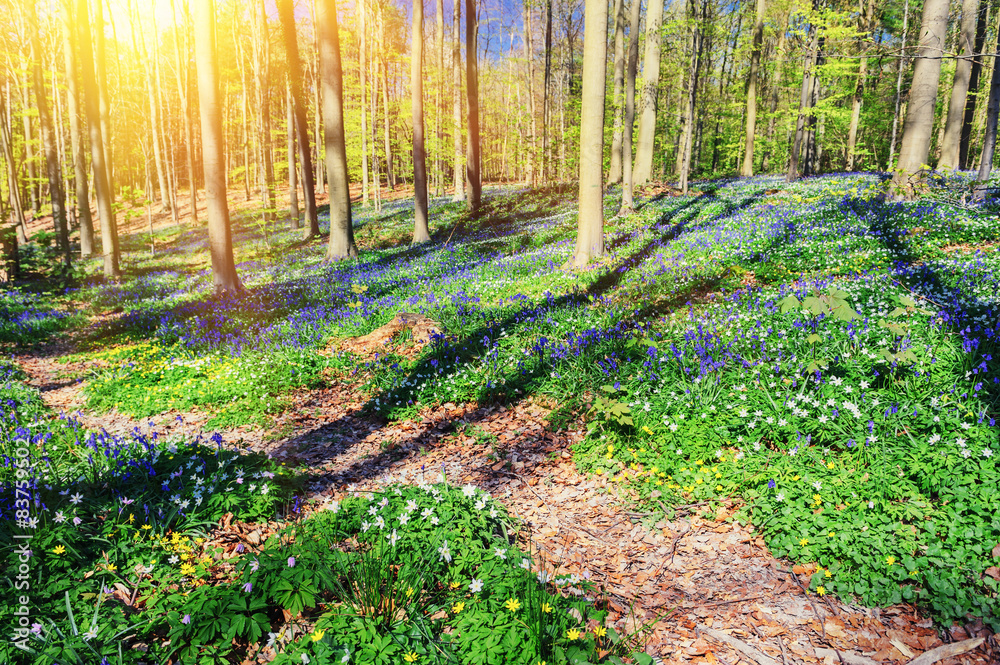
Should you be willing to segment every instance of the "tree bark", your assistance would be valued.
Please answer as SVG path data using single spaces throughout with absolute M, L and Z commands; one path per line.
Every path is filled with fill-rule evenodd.
M 463 145 L 462 136 L 462 123 L 461 46 L 460 29 L 462 0 L 453 0 L 452 46 L 453 125 L 453 186 L 454 192 L 452 200 L 457 202 L 465 200 L 465 181 L 462 160 Z
M 260 121 L 260 155 L 261 181 L 263 185 L 262 195 L 265 221 L 274 221 L 276 206 L 273 165 L 271 147 L 271 123 L 269 79 L 270 38 L 267 15 L 264 0 L 259 0 L 255 9 L 257 32 L 257 43 L 254 50 L 254 70 L 257 86 L 257 97 Z
M 296 145 L 294 113 L 291 86 L 286 85 L 286 126 L 287 130 L 286 139 L 288 171 L 289 197 L 289 212 L 291 228 L 296 229 L 300 228 L 297 175 L 296 170 Z
M 543 118 L 542 129 L 542 155 L 543 162 L 542 166 L 543 178 L 547 183 L 552 177 L 551 168 L 550 139 L 548 130 L 551 120 L 551 67 L 552 45 L 552 0 L 545 0 L 546 4 L 545 51 L 544 57 L 545 61 L 543 83 L 543 103 L 542 114 Z
M 625 10 L 624 0 L 614 0 L 614 62 L 612 106 L 614 110 L 613 128 L 609 171 L 608 184 L 616 184 L 622 181 L 622 157 L 624 126 L 624 85 L 625 63 L 624 34 Z
M 971 72 L 973 65 L 973 57 L 977 54 L 974 45 L 977 35 L 977 20 L 980 0 L 964 0 L 962 6 L 962 15 L 959 52 L 964 59 L 959 59 L 956 63 L 953 85 L 948 107 L 944 135 L 941 147 L 941 156 L 938 163 L 938 169 L 956 169 L 960 163 L 960 146 L 966 102 L 971 82 Z
M 868 58 L 863 55 L 860 60 L 857 83 L 856 83 L 852 101 L 852 112 L 849 125 L 846 160 L 846 172 L 854 171 L 855 163 L 858 130 L 867 74 Z M 873 0 L 868 0 L 867 10 L 862 2 L 861 29 L 863 33 L 869 33 L 874 20 L 874 9 Z M 861 43 L 860 47 L 863 52 L 865 47 Z
M 661 45 L 661 29 L 664 0 L 650 0 L 646 11 L 646 37 L 644 59 L 642 98 L 642 110 L 640 116 L 633 172 L 633 185 L 642 186 L 649 182 L 652 172 L 652 162 L 655 133 Z
M 193 112 L 190 94 L 190 67 L 186 66 L 182 69 L 182 64 L 180 29 L 181 23 L 178 19 L 174 0 L 171 0 L 171 9 L 175 24 L 174 37 L 174 51 L 175 69 L 178 80 L 178 90 L 181 98 L 182 116 L 184 127 L 186 160 L 188 176 L 191 211 L 191 218 L 193 223 L 198 224 L 197 201 L 197 195 L 198 183 L 195 168 L 195 151 L 193 135 Z M 186 47 L 183 62 L 187 65 L 189 61 Z M 186 5 L 181 8 L 186 20 L 188 15 Z
M 890 138 L 890 148 L 886 168 L 888 170 L 892 170 L 893 166 L 896 146 L 898 121 L 900 114 L 903 71 L 906 58 L 902 56 L 907 46 L 908 26 L 909 0 L 904 0 L 904 15 L 902 36 L 901 43 L 902 47 L 901 52 L 901 56 L 897 62 L 897 75 L 893 121 Z
M 95 53 L 95 70 L 98 83 L 100 118 L 105 156 L 105 164 L 110 195 L 114 201 L 114 184 L 113 143 L 112 138 L 110 108 L 110 103 L 108 95 L 107 62 L 105 43 L 103 8 L 103 0 L 98 0 L 94 5 L 95 29 L 94 39 Z
M 686 196 L 689 191 L 689 180 L 693 145 L 692 141 L 695 121 L 695 110 L 702 49 L 704 37 L 702 31 L 702 26 L 699 21 L 695 7 L 694 0 L 690 0 L 690 15 L 695 22 L 692 38 L 692 48 L 685 127 L 681 153 L 681 164 L 679 170 L 679 187 Z M 705 20 L 707 0 L 702 0 L 701 22 Z
M 535 78 L 533 40 L 533 28 L 531 18 L 531 0 L 525 0 L 524 7 L 524 37 L 525 57 L 527 64 L 527 88 L 529 121 L 527 126 L 529 134 L 526 181 L 529 186 L 536 185 L 538 156 L 537 145 L 537 124 L 534 83 Z
M 219 86 L 218 60 L 215 33 L 215 0 L 196 0 L 195 5 L 195 51 L 198 73 L 197 78 L 202 141 L 202 155 L 206 192 L 209 244 L 214 284 L 217 293 L 240 293 L 243 289 L 235 268 L 227 197 L 223 130 Z
M 479 105 L 478 58 L 478 19 L 475 0 L 465 0 L 466 12 L 466 66 L 468 125 L 468 142 L 466 163 L 467 185 L 467 207 L 473 211 L 477 211 L 481 203 L 482 184 L 481 177 Z
M 74 167 L 74 178 L 77 212 L 80 229 L 80 246 L 81 256 L 85 258 L 90 257 L 94 251 L 94 228 L 89 199 L 89 186 L 79 113 L 79 93 L 77 85 L 77 65 L 75 25 L 72 19 L 71 7 L 64 5 L 63 18 L 63 45 L 68 96 L 68 108 L 71 149 Z
M 949 0 L 925 0 L 921 22 L 921 34 L 917 60 L 915 64 L 910 95 L 901 143 L 899 160 L 893 180 L 896 196 L 909 199 L 915 197 L 915 177 L 927 162 L 933 126 L 935 106 L 940 75 L 945 36 L 948 20 Z
M 91 42 L 88 0 L 76 0 L 76 24 L 78 28 L 82 80 L 86 111 L 90 134 L 91 153 L 99 215 L 101 224 L 103 271 L 106 278 L 116 279 L 120 276 L 118 239 L 115 215 L 112 205 L 112 198 L 107 178 L 108 170 L 106 164 L 100 113 L 100 107 Z
M 302 73 L 293 11 L 292 0 L 281 0 L 278 4 L 279 16 L 283 29 L 289 73 L 296 137 L 299 148 L 299 160 L 302 165 L 302 180 L 305 209 L 305 221 L 303 239 L 307 240 L 319 235 L 318 213 L 315 197 L 315 186 L 310 149 L 305 100 L 302 89 Z
M 987 182 L 990 176 L 995 153 L 998 125 L 998 117 L 1000 117 L 1000 68 L 994 64 L 991 80 L 987 111 L 984 141 L 977 178 L 979 182 L 975 190 L 975 200 L 982 201 L 985 197 L 987 186 Z M 1000 43 L 1000 28 L 998 28 L 998 43 Z
M 979 94 L 979 85 L 983 64 L 983 51 L 986 35 L 990 2 L 981 2 L 980 7 L 973 50 L 976 56 L 972 63 L 970 74 L 968 94 L 964 111 L 962 129 L 959 147 L 959 170 L 965 170 L 968 166 L 969 147 Z
M 322 94 L 325 153 L 330 202 L 330 233 L 326 260 L 332 261 L 355 257 L 359 254 L 354 239 L 348 178 L 343 103 L 343 79 L 338 29 L 336 0 L 316 0 L 319 50 L 319 82 Z
M 323 129 L 322 116 L 321 88 L 319 70 L 319 54 L 316 8 L 316 0 L 313 0 L 310 4 L 313 32 L 313 55 L 312 64 L 315 77 L 314 84 L 314 131 L 316 187 L 319 192 L 326 192 L 325 164 L 322 152 L 323 141 L 322 134 Z M 376 124 L 373 117 L 372 125 Z
M 444 152 L 443 121 L 444 108 L 442 104 L 443 91 L 445 83 L 444 46 L 444 12 L 442 0 L 436 0 L 436 15 L 435 52 L 437 63 L 435 81 L 435 111 L 434 115 L 435 123 L 434 172 L 433 182 L 435 194 L 439 196 L 443 195 L 444 185 L 444 165 L 443 156 Z
M 756 19 L 754 27 L 750 67 L 746 90 L 746 115 L 744 156 L 741 168 L 740 175 L 744 177 L 753 176 L 754 158 L 754 150 L 757 110 L 757 87 L 763 38 L 765 6 L 765 0 L 756 0 Z
M 411 57 L 411 96 L 413 133 L 414 211 L 415 223 L 412 243 L 420 243 L 429 241 L 426 160 L 424 128 L 423 95 L 423 0 L 415 0 L 413 4 L 413 15 Z
M 67 272 L 71 269 L 72 261 L 65 205 L 65 197 L 61 169 L 57 152 L 57 143 L 50 114 L 42 65 L 42 54 L 36 8 L 33 1 L 27 4 L 31 67 L 43 147 L 46 160 L 46 170 L 54 224 L 60 248 L 63 255 L 64 267 Z
M 622 152 L 622 202 L 618 215 L 626 215 L 634 211 L 633 131 L 634 127 L 636 82 L 638 61 L 639 39 L 639 24 L 641 12 L 641 0 L 631 0 L 630 12 L 629 41 L 627 72 L 624 83 L 625 87 L 625 105 L 623 123 Z
M 819 45 L 819 32 L 815 23 L 811 21 L 809 31 L 811 35 L 809 52 L 803 72 L 803 77 L 800 95 L 800 104 L 785 182 L 792 182 L 800 178 L 799 169 L 800 155 L 805 137 L 806 122 L 810 113 L 813 96 L 812 82 L 818 57 Z M 814 0 L 813 9 L 815 10 L 817 6 Z
M 367 118 L 366 106 L 367 76 L 366 58 L 367 54 L 366 23 L 366 5 L 365 0 L 357 0 L 356 4 L 357 14 L 359 45 L 359 63 L 361 127 L 362 193 L 362 207 L 368 207 L 369 201 L 369 188 Z
M 568 268 L 584 268 L 591 259 L 602 257 L 604 253 L 603 223 L 603 143 L 606 76 L 607 4 L 605 0 L 585 0 L 585 15 L 580 132 L 580 156 L 578 208 L 578 230 L 574 255 L 568 262 Z

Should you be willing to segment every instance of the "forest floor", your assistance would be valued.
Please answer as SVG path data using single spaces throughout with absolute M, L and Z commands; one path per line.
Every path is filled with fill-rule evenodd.
M 575 574 L 596 584 L 608 621 L 620 635 L 632 635 L 661 663 L 769 664 L 774 663 L 904 663 L 938 647 L 982 636 L 986 641 L 971 652 L 939 661 L 945 663 L 988 663 L 1000 661 L 1000 645 L 984 622 L 971 616 L 946 628 L 922 607 L 900 601 L 874 608 L 816 591 L 818 556 L 774 557 L 761 530 L 746 520 L 747 500 L 731 492 L 709 497 L 678 489 L 672 501 L 658 491 L 637 490 L 575 459 L 592 437 L 594 414 L 586 411 L 600 382 L 587 384 L 575 399 L 508 381 L 504 399 L 463 400 L 444 392 L 432 403 L 412 392 L 411 408 L 395 411 L 372 407 L 374 395 L 395 395 L 374 380 L 383 376 L 379 358 L 426 358 L 407 340 L 361 350 L 350 344 L 386 317 L 351 334 L 322 335 L 321 355 L 337 356 L 349 348 L 354 368 L 326 367 L 320 380 L 285 388 L 279 405 L 239 425 L 220 419 L 216 405 L 161 402 L 169 408 L 140 408 L 136 393 L 122 394 L 120 405 L 94 401 L 95 379 L 134 357 L 102 357 L 100 350 L 130 347 L 159 324 L 128 317 L 163 294 L 154 290 L 114 307 L 109 299 L 92 307 L 73 327 L 38 345 L 10 347 L 13 359 L 53 412 L 74 415 L 85 428 L 126 436 L 136 431 L 166 438 L 192 438 L 218 431 L 226 448 L 262 454 L 305 475 L 306 500 L 343 499 L 353 492 L 377 491 L 395 483 L 418 483 L 443 471 L 450 483 L 476 486 L 507 506 L 524 527 L 519 542 L 560 574 Z M 679 294 L 644 296 L 656 307 L 683 313 L 724 299 L 736 289 L 753 290 L 766 275 L 728 267 L 720 279 L 691 279 L 692 288 Z M 280 526 L 221 520 L 208 539 L 230 551 L 254 529 L 261 541 Z M 152 234 L 170 255 L 165 271 L 184 255 L 185 230 L 178 233 L 168 212 L 154 211 Z M 626 253 L 623 248 L 637 237 L 612 233 L 611 254 L 631 270 L 637 255 L 645 261 L 663 246 Z M 363 250 L 390 246 L 403 236 L 362 224 L 358 234 Z M 119 231 L 141 252 L 150 230 L 138 210 Z M 981 237 L 975 242 L 941 243 L 948 253 L 993 252 L 996 240 Z M 625 288 L 603 294 L 610 301 L 640 306 L 645 302 Z M 131 279 L 142 279 L 150 266 L 131 260 L 125 268 Z M 252 263 L 276 251 L 268 244 L 241 258 Z M 250 654 L 258 663 L 272 660 L 275 650 L 266 646 Z M 753 201 L 717 213 L 732 216 L 766 196 L 757 193 Z M 478 238 L 506 248 L 496 228 Z M 233 201 L 236 215 L 254 210 L 253 202 Z M 188 226 L 191 211 L 180 208 L 182 228 Z M 436 244 L 453 228 L 437 227 Z M 50 223 L 42 218 L 33 222 L 32 233 Z M 609 319 L 615 325 L 627 315 L 618 310 Z M 664 192 L 649 190 L 648 200 L 663 199 Z M 526 240 L 511 251 L 532 251 Z M 112 382 L 126 382 L 126 375 L 115 375 Z M 402 189 L 386 200 L 404 198 Z

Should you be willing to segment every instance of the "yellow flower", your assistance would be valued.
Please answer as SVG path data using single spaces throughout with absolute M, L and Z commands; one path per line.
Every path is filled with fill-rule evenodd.
M 828 537 L 830 537 L 831 538 L 836 536 L 835 532 L 831 531 L 828 533 Z
M 814 494 L 813 497 L 814 502 L 818 504 L 823 502 L 822 501 L 822 497 L 818 494 Z
M 310 635 L 313 642 L 316 642 L 322 639 L 326 631 L 318 629 Z
M 458 602 L 452 606 L 451 611 L 455 614 L 459 613 L 464 610 L 465 604 L 464 602 Z
M 130 513 L 128 521 L 131 525 L 132 522 L 133 524 L 135 519 L 134 514 L 132 514 Z
M 449 584 L 450 589 L 458 589 L 461 585 L 458 581 L 454 581 Z
M 54 554 L 60 555 L 64 553 L 66 548 L 62 545 L 58 545 L 52 550 Z
M 798 481 L 800 478 L 800 476 L 798 475 L 794 475 L 792 479 L 794 481 Z
M 827 465 L 827 468 L 832 470 L 835 466 L 833 462 L 829 462 Z
M 603 626 L 598 625 L 593 628 L 594 634 L 598 637 L 603 637 L 607 634 L 607 629 Z
M 910 576 L 914 577 L 918 576 L 919 572 L 919 571 L 915 569 L 910 572 Z
M 827 569 L 824 574 L 826 578 L 832 578 L 832 572 L 828 569 Z
M 554 610 L 553 609 L 550 603 L 546 602 L 544 602 L 541 607 L 541 610 L 545 613 L 550 613 Z
M 186 576 L 191 575 L 195 572 L 195 566 L 186 563 L 181 565 L 180 570 L 181 574 Z
M 404 655 L 403 660 L 411 663 L 418 660 L 418 655 L 414 652 L 409 652 Z
M 414 592 L 413 588 L 412 587 L 408 587 L 406 593 L 406 595 L 408 598 L 413 596 Z
M 109 563 L 108 565 L 107 563 L 107 570 L 114 572 L 117 568 L 118 567 L 114 564 Z
M 825 595 L 826 591 L 824 586 L 818 586 L 816 592 L 817 590 L 818 595 L 822 596 Z
M 809 542 L 807 538 L 801 538 L 799 542 L 800 546 L 804 547 L 808 545 Z
M 148 524 L 143 524 L 141 527 L 141 529 L 146 530 L 152 529 L 152 526 Z
M 892 566 L 896 561 L 895 557 L 891 556 L 886 556 L 886 561 L 887 565 Z
M 581 633 L 578 629 L 569 629 L 566 633 L 566 637 L 570 640 L 575 640 L 579 638 Z
M 511 613 L 515 612 L 519 609 L 521 605 L 519 601 L 515 598 L 511 598 L 506 601 L 504 605 Z

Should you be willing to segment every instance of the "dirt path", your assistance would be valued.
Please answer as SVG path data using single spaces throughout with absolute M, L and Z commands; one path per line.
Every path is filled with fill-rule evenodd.
M 509 407 L 474 407 L 450 404 L 423 411 L 418 419 L 384 424 L 359 413 L 366 397 L 350 386 L 335 385 L 295 396 L 296 410 L 279 416 L 274 431 L 246 428 L 220 432 L 226 445 L 242 446 L 309 467 L 311 496 L 343 497 L 349 484 L 360 490 L 377 488 L 391 481 L 435 480 L 443 469 L 452 484 L 473 483 L 505 503 L 524 524 L 534 547 L 560 573 L 577 573 L 602 587 L 616 631 L 625 635 L 658 616 L 649 633 L 647 651 L 666 663 L 708 663 L 762 665 L 769 663 L 904 663 L 931 648 L 981 635 L 989 638 L 979 650 L 941 663 L 995 663 L 1000 661 L 1000 646 L 979 621 L 941 634 L 909 604 L 879 609 L 845 605 L 837 600 L 803 592 L 812 571 L 773 559 L 752 527 L 728 521 L 734 506 L 725 506 L 715 515 L 696 505 L 679 511 L 671 522 L 631 511 L 603 479 L 582 477 L 570 459 L 570 447 L 583 436 L 580 424 L 553 433 L 545 420 L 549 409 L 529 399 Z M 52 408 L 59 412 L 77 413 L 85 426 L 121 433 L 153 426 L 162 434 L 203 435 L 208 413 L 166 414 L 143 422 L 115 413 L 97 416 L 83 411 L 82 380 L 90 369 L 85 364 L 56 362 L 72 349 L 67 343 L 15 358 Z M 719 641 L 710 631 L 722 631 L 758 652 L 753 657 Z

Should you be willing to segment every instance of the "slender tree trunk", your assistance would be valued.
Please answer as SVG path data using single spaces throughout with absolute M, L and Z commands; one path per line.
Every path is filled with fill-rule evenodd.
M 80 233 L 81 256 L 85 258 L 90 257 L 94 251 L 94 226 L 90 208 L 88 179 L 79 113 L 79 94 L 77 86 L 77 64 L 75 25 L 68 7 L 63 10 L 63 45 L 68 96 L 68 112 L 70 124 L 70 139 L 74 168 L 74 178 Z
M 188 64 L 189 60 L 186 47 L 182 55 L 180 29 L 181 23 L 178 19 L 175 0 L 170 0 L 172 15 L 174 19 L 174 54 L 175 68 L 182 109 L 182 116 L 184 128 L 186 159 L 191 209 L 191 218 L 193 223 L 197 224 L 198 220 L 197 205 L 197 182 L 195 168 L 195 161 L 193 131 L 193 111 L 189 92 L 191 75 Z M 186 5 L 182 6 L 183 17 L 187 19 L 188 15 Z M 182 58 L 185 65 L 182 70 Z
M 76 0 L 76 23 L 78 31 L 83 90 L 90 135 L 91 150 L 98 208 L 101 224 L 103 267 L 105 277 L 115 279 L 120 276 L 118 236 L 110 189 L 107 177 L 108 171 L 106 164 L 101 123 L 99 94 L 97 88 L 93 54 L 91 47 L 91 33 L 89 19 L 88 0 Z
M 57 152 L 57 146 L 45 88 L 38 20 L 34 2 L 27 3 L 31 68 L 43 148 L 46 160 L 46 169 L 54 224 L 60 248 L 63 255 L 64 267 L 67 272 L 71 269 L 72 261 L 65 206 L 65 199 L 61 169 Z
M 848 133 L 846 164 L 845 170 L 849 172 L 854 170 L 856 153 L 857 139 L 861 111 L 867 76 L 868 58 L 863 55 L 860 60 L 859 70 L 852 101 L 852 110 Z M 866 34 L 871 31 L 871 26 L 874 19 L 874 9 L 873 0 L 868 1 L 867 8 L 862 0 L 861 31 Z M 863 51 L 865 47 L 861 43 L 860 47 Z
M 774 142 L 774 136 L 778 105 L 780 100 L 780 93 L 782 85 L 782 75 L 784 64 L 786 35 L 788 28 L 789 14 L 786 14 L 784 22 L 781 27 L 776 48 L 776 61 L 774 73 L 774 79 L 771 83 L 771 96 L 766 140 L 767 144 L 762 160 L 761 171 L 765 173 L 769 172 L 771 164 L 771 157 L 775 151 Z
M 462 122 L 461 47 L 460 27 L 462 0 L 453 0 L 452 46 L 452 79 L 453 97 L 452 101 L 454 130 L 453 131 L 453 201 L 463 201 L 465 197 L 465 181 L 462 160 L 463 145 L 462 136 Z
M 983 62 L 983 50 L 985 42 L 990 2 L 980 2 L 973 52 L 976 54 L 971 67 L 968 93 L 964 110 L 962 128 L 959 147 L 959 160 L 958 169 L 965 170 L 968 166 L 969 146 L 979 93 L 979 84 Z
M 330 234 L 326 257 L 329 262 L 358 256 L 358 251 L 354 239 L 345 141 L 343 99 L 343 79 L 340 50 L 336 0 L 316 0 L 319 52 L 319 82 L 322 93 L 325 151 L 330 200 Z
M 413 16 L 411 58 L 411 90 L 413 134 L 414 204 L 415 225 L 412 243 L 420 243 L 429 241 L 426 160 L 424 132 L 423 91 L 423 0 L 415 0 L 413 4 Z
M 17 277 L 17 244 L 25 235 L 24 208 L 18 183 L 16 164 L 13 151 L 12 126 L 9 114 L 9 85 L 5 85 L 5 95 L 0 100 L 0 142 L 7 165 L 8 185 L 14 215 L 13 224 L 14 238 L 9 241 L 8 252 L 8 274 L 10 278 Z
M 146 48 L 145 37 L 141 32 L 141 27 L 135 5 L 130 0 L 129 7 L 133 46 L 141 56 L 145 69 L 144 83 L 146 88 L 147 106 L 149 117 L 153 148 L 154 165 L 159 189 L 159 197 L 161 204 L 161 210 L 170 210 L 170 198 L 168 194 L 164 161 L 160 146 L 160 133 L 159 108 L 154 80 L 154 73 L 150 70 L 153 64 L 150 60 L 150 55 Z M 138 27 L 140 35 L 135 35 Z M 151 194 L 146 197 L 152 199 Z M 154 35 L 157 34 L 154 28 Z
M 95 56 L 95 71 L 97 76 L 100 107 L 100 120 L 104 142 L 105 162 L 109 187 L 113 202 L 115 188 L 113 154 L 113 144 L 111 126 L 110 103 L 108 95 L 107 62 L 105 43 L 103 5 L 103 0 L 97 0 L 94 4 L 95 32 L 94 36 Z
M 250 175 L 251 171 L 250 152 L 250 135 L 248 111 L 250 89 L 247 74 L 244 50 L 241 44 L 241 40 L 236 38 L 237 64 L 240 74 L 242 86 L 241 95 L 241 133 L 243 153 L 243 161 L 244 171 L 243 176 L 245 200 L 249 201 L 251 197 L 250 188 Z M 234 22 L 237 16 L 234 12 Z
M 255 9 L 257 32 L 257 42 L 254 55 L 254 70 L 257 87 L 257 98 L 260 117 L 260 144 L 263 191 L 262 195 L 265 212 L 263 217 L 269 222 L 274 220 L 276 208 L 273 165 L 271 149 L 271 123 L 269 77 L 270 38 L 267 15 L 264 0 L 260 0 Z
M 898 120 L 900 116 L 901 104 L 901 95 L 904 64 L 907 60 L 904 56 L 907 44 L 908 26 L 909 0 L 904 0 L 904 16 L 902 36 L 902 47 L 900 57 L 897 62 L 897 76 L 895 98 L 893 121 L 890 140 L 890 149 L 887 164 L 887 170 L 893 170 L 897 135 Z
M 754 142 L 756 129 L 757 107 L 757 87 L 763 38 L 765 6 L 765 0 L 756 0 L 756 19 L 754 27 L 750 69 L 746 89 L 746 115 L 744 157 L 740 172 L 741 176 L 748 177 L 753 175 L 754 159 Z
M 38 176 L 36 168 L 35 140 L 32 120 L 33 116 L 25 111 L 33 107 L 31 99 L 30 63 L 23 63 L 24 80 L 17 86 L 21 96 L 21 114 L 24 139 L 24 147 L 25 163 L 28 181 L 27 188 L 31 203 L 31 209 L 34 216 L 40 208 L 40 196 Z
M 984 143 L 977 178 L 979 182 L 976 187 L 975 198 L 980 201 L 984 200 L 995 154 L 998 124 L 998 116 L 1000 116 L 1000 68 L 994 64 L 993 68 L 988 102 Z M 998 43 L 1000 43 L 1000 29 L 998 29 Z
M 443 195 L 444 187 L 444 170 L 443 165 L 444 143 L 442 124 L 442 119 L 444 108 L 442 104 L 443 90 L 445 83 L 444 48 L 444 12 L 442 0 L 436 0 L 436 37 L 435 51 L 437 63 L 435 79 L 435 111 L 434 115 L 435 125 L 434 172 L 433 182 L 435 194 L 439 196 Z
M 393 168 L 392 149 L 390 133 L 391 133 L 391 125 L 389 111 L 389 103 L 387 77 L 387 63 L 383 60 L 382 65 L 380 70 L 381 78 L 383 117 L 383 137 L 386 163 L 387 173 L 386 171 L 387 184 L 390 190 L 394 189 L 396 181 Z
M 655 134 L 661 43 L 661 29 L 664 0 L 649 0 L 646 15 L 646 35 L 644 60 L 642 96 L 642 110 L 640 115 L 633 172 L 633 185 L 642 186 L 649 182 L 652 172 L 652 163 Z
M 478 57 L 478 21 L 476 0 L 465 0 L 466 12 L 466 71 L 468 106 L 468 145 L 466 162 L 467 184 L 467 207 L 474 212 L 480 207 L 482 187 L 481 176 L 479 104 Z
M 316 0 L 312 0 L 310 4 L 313 32 L 313 51 L 312 66 L 315 77 L 313 90 L 314 98 L 314 130 L 316 186 L 318 192 L 326 192 L 325 162 L 322 154 L 323 146 L 323 140 L 322 133 L 323 129 L 321 93 L 318 36 L 316 9 Z
M 616 184 L 622 181 L 622 157 L 624 126 L 624 86 L 625 64 L 624 32 L 625 16 L 625 5 L 624 0 L 614 0 L 614 62 L 612 106 L 614 110 L 613 128 L 609 172 L 608 184 Z
M 292 0 L 281 0 L 278 4 L 279 14 L 284 34 L 289 72 L 289 78 L 297 142 L 299 146 L 299 158 L 302 165 L 303 194 L 305 203 L 305 229 L 303 238 L 307 240 L 319 235 L 318 213 L 315 197 L 315 187 L 309 143 L 309 134 L 306 116 L 306 106 L 302 88 L 302 75 L 293 10 Z
M 243 288 L 235 268 L 227 197 L 221 103 L 219 89 L 219 76 L 215 32 L 215 0 L 198 0 L 194 4 L 194 20 L 196 28 L 195 51 L 198 73 L 197 77 L 202 141 L 202 154 L 206 191 L 209 243 L 215 292 L 240 293 Z
M 580 136 L 579 199 L 578 230 L 574 255 L 567 263 L 567 267 L 579 269 L 586 266 L 592 258 L 602 257 L 604 253 L 603 221 L 603 142 L 606 77 L 607 19 L 607 2 L 603 0 L 585 0 L 585 11 Z
M 799 178 L 799 164 L 802 147 L 805 136 L 806 125 L 811 111 L 811 102 L 813 98 L 812 80 L 815 74 L 819 48 L 819 31 L 812 18 L 809 30 L 811 35 L 809 52 L 803 72 L 803 77 L 800 95 L 800 104 L 786 178 L 786 182 L 793 182 Z M 813 9 L 817 8 L 814 0 Z
M 360 97 L 362 101 L 360 105 L 361 115 L 361 149 L 362 171 L 362 207 L 369 207 L 369 183 L 367 137 L 367 115 L 365 102 L 367 87 L 367 68 L 366 63 L 367 47 L 365 18 L 365 0 L 357 0 L 356 4 L 357 10 L 357 18 L 359 33 L 359 61 Z
M 624 80 L 625 90 L 625 105 L 623 123 L 622 154 L 622 173 L 623 177 L 622 202 L 618 215 L 627 215 L 634 211 L 633 135 L 635 114 L 635 99 L 639 44 L 639 24 L 641 12 L 641 0 L 631 0 L 630 10 L 629 43 L 627 66 L 627 73 Z
M 529 186 L 535 186 L 537 179 L 537 164 L 538 160 L 537 139 L 537 123 L 534 82 L 535 76 L 533 40 L 533 30 L 531 8 L 532 0 L 525 0 L 524 7 L 524 40 L 525 56 L 527 67 L 527 87 L 529 120 L 527 124 L 528 134 L 528 157 L 526 165 L 526 181 Z
M 547 183 L 552 179 L 551 164 L 549 126 L 552 120 L 551 115 L 551 70 L 553 13 L 552 8 L 552 0 L 545 0 L 546 13 L 545 42 L 545 59 L 543 83 L 543 104 L 542 113 L 543 119 L 542 130 L 543 178 Z
M 692 141 L 695 121 L 695 113 L 701 57 L 704 36 L 702 30 L 707 11 L 707 0 L 702 0 L 702 15 L 699 21 L 693 0 L 690 1 L 690 13 L 695 22 L 692 38 L 692 48 L 685 128 L 681 156 L 681 165 L 679 171 L 679 187 L 686 196 L 689 191 L 689 182 L 693 145 Z
M 948 21 L 949 0 L 925 0 L 921 22 L 921 37 L 917 60 L 915 64 L 909 102 L 900 147 L 900 155 L 893 184 L 898 196 L 909 199 L 915 196 L 915 183 L 913 179 L 927 162 L 934 119 L 934 113 L 941 68 L 941 60 Z
M 963 0 L 961 30 L 958 49 L 963 59 L 959 59 L 956 63 L 952 90 L 948 107 L 943 140 L 941 146 L 941 156 L 938 163 L 938 169 L 956 169 L 960 163 L 960 146 L 966 102 L 971 82 L 971 72 L 973 65 L 973 58 L 976 54 L 975 45 L 979 0 Z
M 286 85 L 286 117 L 287 137 L 286 135 L 289 191 L 289 211 L 291 228 L 296 229 L 300 228 L 297 175 L 296 170 L 296 147 L 294 113 L 291 86 Z

